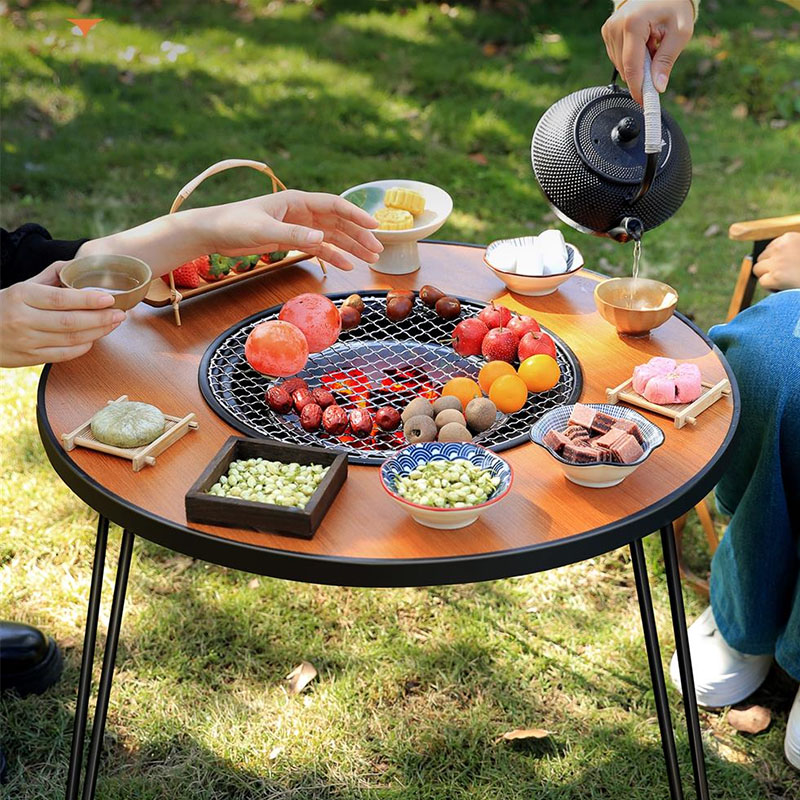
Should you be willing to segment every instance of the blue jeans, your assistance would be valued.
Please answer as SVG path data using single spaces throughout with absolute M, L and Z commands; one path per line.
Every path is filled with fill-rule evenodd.
M 732 519 L 711 563 L 711 605 L 721 635 L 732 648 L 747 654 L 773 654 L 782 668 L 800 681 L 800 289 L 778 292 L 746 310 L 729 323 L 712 328 L 709 335 L 726 356 L 736 376 L 740 388 L 742 409 L 739 433 L 728 454 L 729 466 L 716 490 L 718 507 Z

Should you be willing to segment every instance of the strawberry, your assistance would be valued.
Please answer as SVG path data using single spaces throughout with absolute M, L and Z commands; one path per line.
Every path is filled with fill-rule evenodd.
M 273 251 L 273 252 L 262 254 L 261 258 L 268 263 L 275 263 L 283 260 L 288 256 L 288 251 Z
M 211 282 L 218 281 L 229 275 L 231 270 L 231 259 L 217 254 L 212 254 L 206 257 L 205 262 L 197 265 L 197 270 L 200 276 L 205 280 Z
M 185 263 L 173 271 L 174 281 L 176 288 L 187 288 L 191 289 L 200 287 L 200 277 L 198 273 L 198 263 L 209 258 L 204 256 Z M 169 284 L 169 273 L 161 276 L 165 283 Z
M 252 270 L 258 263 L 261 258 L 261 255 L 252 255 L 248 256 L 234 257 L 230 259 L 233 271 L 237 273 L 243 273 Z

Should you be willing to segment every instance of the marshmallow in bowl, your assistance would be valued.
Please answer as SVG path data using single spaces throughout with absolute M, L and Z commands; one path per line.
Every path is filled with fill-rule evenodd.
M 541 276 L 545 274 L 545 265 L 542 253 L 537 244 L 538 237 L 532 237 L 534 241 L 529 245 L 516 247 L 516 271 L 518 275 L 533 276 Z
M 517 253 L 517 249 L 514 244 L 507 242 L 495 248 L 492 254 L 492 266 L 496 269 L 505 272 L 512 273 L 516 272 Z
M 535 239 L 535 247 L 540 251 L 545 270 L 544 274 L 559 274 L 567 271 L 567 255 L 566 244 L 563 235 L 559 230 L 549 229 L 538 235 Z

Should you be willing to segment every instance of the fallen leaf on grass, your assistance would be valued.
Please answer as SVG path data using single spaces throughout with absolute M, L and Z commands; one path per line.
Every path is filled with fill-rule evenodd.
M 731 115 L 734 119 L 738 120 L 742 120 L 746 119 L 749 113 L 748 107 L 746 103 L 738 103 L 733 107 L 731 111 Z
M 258 588 L 259 584 L 259 579 L 257 578 L 253 578 L 248 582 L 247 587 L 250 589 L 254 589 Z
M 488 160 L 484 153 L 480 152 L 469 153 L 468 158 L 473 162 L 484 166 L 488 164 Z
M 164 566 L 171 569 L 171 574 L 174 576 L 182 574 L 185 571 L 194 563 L 194 559 L 190 557 L 181 555 L 177 555 L 168 559 L 163 562 Z
M 315 667 L 309 661 L 304 661 L 285 677 L 288 682 L 288 694 L 295 695 L 303 691 L 310 682 L 316 677 L 318 673 Z
M 285 749 L 283 745 L 278 745 L 273 747 L 268 756 L 268 760 L 273 760 L 277 758 Z
M 497 740 L 514 741 L 518 740 L 541 739 L 548 737 L 550 735 L 549 731 L 541 729 L 535 728 L 533 729 L 517 729 L 503 733 Z
M 728 713 L 726 718 L 728 723 L 738 731 L 746 733 L 755 734 L 759 733 L 767 729 L 771 722 L 771 712 L 765 707 L 755 705 L 742 709 L 731 709 Z
M 721 230 L 720 224 L 712 223 L 704 232 L 704 237 L 710 238 L 719 234 Z
M 743 166 L 744 162 L 742 158 L 735 158 L 725 169 L 725 174 L 729 175 L 733 174 L 739 170 Z

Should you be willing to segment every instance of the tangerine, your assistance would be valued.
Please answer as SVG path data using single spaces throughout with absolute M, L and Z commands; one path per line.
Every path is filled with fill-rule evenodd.
M 543 392 L 553 388 L 557 384 L 560 377 L 560 369 L 555 359 L 546 354 L 536 354 L 525 359 L 521 364 L 518 371 L 519 376 L 525 383 L 529 391 L 534 393 Z
M 513 413 L 521 410 L 527 401 L 528 391 L 525 383 L 517 374 L 512 375 L 502 375 L 493 382 L 489 393 L 489 397 L 499 410 L 504 413 Z
M 471 400 L 482 396 L 480 387 L 476 381 L 466 377 L 458 377 L 450 380 L 445 384 L 441 392 L 442 396 L 454 396 L 460 401 L 464 410 Z
M 500 360 L 487 362 L 479 371 L 478 381 L 481 389 L 488 394 L 493 383 L 496 379 L 503 375 L 509 374 L 511 375 L 515 374 L 515 368 L 508 362 Z

